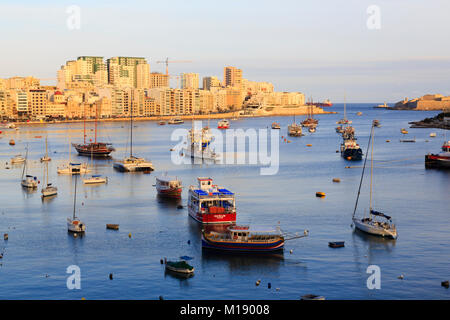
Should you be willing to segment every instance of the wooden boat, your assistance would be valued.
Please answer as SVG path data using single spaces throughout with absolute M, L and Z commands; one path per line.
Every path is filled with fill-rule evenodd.
M 182 260 L 178 261 L 167 261 L 165 262 L 165 266 L 166 270 L 173 272 L 184 274 L 193 274 L 195 270 L 193 266 L 189 265 L 186 261 Z
M 282 233 L 279 227 L 272 229 L 265 229 L 251 228 L 248 226 L 240 226 L 234 225 L 227 228 L 227 230 L 223 232 L 217 231 L 202 231 L 202 248 L 205 249 L 240 252 L 272 252 L 284 249 L 285 241 L 305 237 L 309 234 L 307 230 L 305 230 L 303 235 L 296 235 L 289 238 L 284 237 L 287 235 Z
M 26 159 L 20 155 L 16 155 L 15 157 L 11 158 L 11 164 L 15 164 L 22 163 L 26 161 Z
M 74 199 L 73 214 L 72 218 L 67 218 L 67 227 L 69 232 L 76 233 L 84 233 L 86 229 L 86 225 L 77 217 L 76 216 L 76 204 L 77 184 L 77 176 L 75 176 L 75 186 Z
M 338 248 L 343 247 L 345 246 L 345 242 L 343 241 L 339 241 L 341 242 L 329 242 L 329 247 L 334 248 Z
M 279 123 L 275 122 L 273 122 L 271 126 L 272 129 L 280 129 L 281 128 Z
M 106 229 L 115 230 L 119 230 L 119 224 L 106 224 Z
M 301 297 L 301 300 L 325 300 L 325 298 L 326 297 L 317 295 L 311 294 L 306 294 Z
M 316 197 L 324 197 L 327 195 L 323 192 L 316 192 Z
M 288 125 L 288 135 L 290 136 L 299 137 L 303 135 L 302 132 L 302 127 L 301 125 L 296 123 L 295 121 L 295 117 L 294 115 L 294 119 L 292 124 Z
M 396 226 L 392 222 L 391 217 L 381 212 L 374 210 L 372 206 L 373 175 L 373 151 L 374 129 L 374 125 L 372 124 L 370 137 L 369 138 L 368 148 L 365 159 L 355 205 L 352 218 L 355 228 L 368 234 L 380 236 L 395 239 L 398 237 Z M 355 216 L 357 208 L 359 198 L 364 175 L 366 163 L 370 145 L 372 146 L 371 157 L 371 164 L 370 187 L 369 210 L 369 217 L 357 218 Z
M 313 112 L 314 105 L 311 98 L 310 106 L 309 104 L 308 109 L 308 113 L 305 120 L 301 122 L 301 125 L 304 127 L 316 127 L 318 123 L 318 119 L 314 119 L 314 110 Z
M 12 138 L 9 142 L 9 145 L 14 146 L 15 144 L 14 138 L 13 140 Z
M 159 196 L 170 198 L 179 198 L 181 197 L 182 189 L 182 181 L 175 177 L 166 176 L 168 175 L 166 174 L 158 177 L 156 177 L 156 189 Z

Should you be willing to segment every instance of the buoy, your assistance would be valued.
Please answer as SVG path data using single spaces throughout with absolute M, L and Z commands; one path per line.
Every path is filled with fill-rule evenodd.
M 81 299 L 82 300 L 86 300 L 83 296 Z
M 316 197 L 325 197 L 326 194 L 323 192 L 316 192 Z
M 191 241 L 189 240 L 187 242 L 190 246 Z
M 351 160 L 351 156 L 350 156 L 346 158 L 348 159 L 346 160 Z
M 129 238 L 131 238 L 131 233 L 128 234 Z
M 111 272 L 109 275 L 109 279 L 112 280 L 113 280 L 113 275 Z
M 5 233 L 4 236 L 4 240 L 8 240 L 8 236 L 9 237 L 7 233 Z
M 389 141 L 391 140 L 386 140 L 387 143 L 391 142 Z
M 449 288 L 450 285 L 449 280 L 447 280 L 442 282 L 441 281 L 441 286 L 448 288 Z
M 307 147 L 311 147 L 313 145 L 311 144 L 306 144 Z
M 397 278 L 400 279 L 404 279 L 404 275 L 402 274 Z
M 332 181 L 338 183 L 340 182 L 340 179 L 338 178 L 333 178 Z
M 160 264 L 164 264 L 164 263 L 163 259 L 160 259 Z
M 261 281 L 262 280 L 257 280 L 256 282 L 256 286 L 260 286 L 259 285 Z
M 76 233 L 74 233 L 73 236 L 75 238 L 79 235 Z
M 293 252 L 292 248 L 290 251 L 290 254 L 294 253 Z

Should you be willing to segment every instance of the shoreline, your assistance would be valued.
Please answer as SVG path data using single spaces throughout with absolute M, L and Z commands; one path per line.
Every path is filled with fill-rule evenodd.
M 228 119 L 233 118 L 242 119 L 264 117 L 287 117 L 299 115 L 306 115 L 309 113 L 301 112 L 292 112 L 288 114 L 275 113 L 267 114 L 268 113 L 263 114 L 241 115 L 237 116 L 234 112 L 230 112 L 226 113 L 203 115 L 198 115 L 162 116 L 140 117 L 133 117 L 133 121 L 159 121 L 164 120 L 166 121 L 175 118 L 179 118 L 184 120 L 188 120 L 213 119 Z M 92 122 L 128 122 L 132 119 L 129 117 L 123 117 L 119 118 L 93 119 L 66 120 L 38 121 L 34 121 L 24 122 L 22 121 L 12 122 L 16 125 L 39 125 L 56 124 L 69 123 Z M 336 114 L 339 112 L 331 111 L 323 111 L 314 115 L 327 114 Z

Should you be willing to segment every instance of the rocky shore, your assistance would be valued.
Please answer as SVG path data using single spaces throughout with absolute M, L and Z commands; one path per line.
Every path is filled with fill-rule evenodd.
M 435 117 L 431 118 L 425 118 L 424 120 L 412 122 L 409 122 L 411 128 L 434 128 L 450 130 L 450 113 L 445 113 L 443 112 L 441 113 Z

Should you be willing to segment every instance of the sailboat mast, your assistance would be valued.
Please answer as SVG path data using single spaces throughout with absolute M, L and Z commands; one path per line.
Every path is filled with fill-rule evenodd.
M 130 147 L 130 158 L 132 157 L 133 139 L 133 95 L 131 95 L 131 106 L 130 123 L 130 136 L 131 134 L 130 140 L 131 138 Z
M 374 126 L 372 123 L 371 134 L 372 138 L 371 155 L 371 167 L 370 186 L 370 192 L 369 209 L 369 213 L 371 216 L 372 208 L 372 199 L 373 181 L 373 159 L 374 141 Z
M 22 180 L 23 180 L 26 168 L 27 163 L 28 151 L 28 145 L 27 143 L 26 153 L 25 160 L 23 168 L 22 176 Z
M 83 137 L 84 139 L 84 144 L 86 144 L 86 107 L 84 104 L 83 111 L 83 115 L 84 131 Z
M 95 143 L 97 143 L 97 127 L 98 113 L 97 106 L 96 104 L 95 113 Z
M 346 96 L 344 93 L 344 120 L 347 120 L 346 115 Z
M 371 135 L 370 133 L 369 141 L 365 157 L 363 168 L 362 172 L 359 186 L 357 196 L 353 213 L 352 218 L 354 218 L 356 212 L 360 194 L 362 184 L 365 170 L 368 153 L 370 146 L 372 138 L 372 134 L 373 130 L 371 130 Z M 372 127 L 373 129 L 373 125 L 372 123 Z
M 47 143 L 48 137 L 46 137 L 46 149 L 45 156 L 47 159 L 48 155 L 48 141 Z
M 73 214 L 73 218 L 74 220 L 76 216 L 75 215 L 76 202 L 77 186 L 77 175 L 75 175 L 75 185 L 74 200 Z

